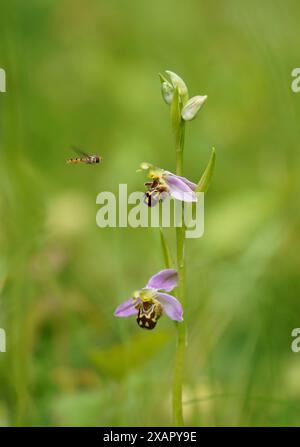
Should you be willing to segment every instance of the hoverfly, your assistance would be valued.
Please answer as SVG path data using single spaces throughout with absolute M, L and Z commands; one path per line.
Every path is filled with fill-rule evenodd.
M 90 155 L 86 153 L 75 147 L 71 147 L 79 156 L 67 159 L 66 162 L 68 164 L 80 164 L 78 163 L 87 164 L 92 164 L 99 163 L 102 161 L 102 157 L 98 154 L 94 154 Z

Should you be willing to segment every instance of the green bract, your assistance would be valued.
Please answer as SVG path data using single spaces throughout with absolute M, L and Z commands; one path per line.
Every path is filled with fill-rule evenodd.
M 206 192 L 208 189 L 213 175 L 215 164 L 215 148 L 212 148 L 212 152 L 209 161 L 205 170 L 195 190 L 195 192 Z

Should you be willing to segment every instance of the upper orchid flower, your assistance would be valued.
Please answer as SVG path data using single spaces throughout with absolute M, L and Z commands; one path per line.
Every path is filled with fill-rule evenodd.
M 152 180 L 144 184 L 149 188 L 145 195 L 145 201 L 148 206 L 155 206 L 159 200 L 164 200 L 169 195 L 176 199 L 187 202 L 193 202 L 197 201 L 197 197 L 194 191 L 197 185 L 184 177 L 179 176 L 172 173 L 156 167 L 148 163 L 141 163 L 141 169 L 148 171 L 148 177 Z
M 183 310 L 179 301 L 174 297 L 166 293 L 162 293 L 161 290 L 169 292 L 177 286 L 178 278 L 177 271 L 173 269 L 166 269 L 160 271 L 150 278 L 146 286 L 142 289 L 133 293 L 131 298 L 119 305 L 115 311 L 114 315 L 118 317 L 127 317 L 133 315 L 137 315 L 137 323 L 141 328 L 152 329 L 155 327 L 158 320 L 164 313 L 173 320 L 179 321 L 183 321 Z

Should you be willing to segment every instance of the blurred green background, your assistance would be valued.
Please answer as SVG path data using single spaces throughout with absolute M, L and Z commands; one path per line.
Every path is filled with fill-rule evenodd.
M 161 100 L 158 71 L 174 70 L 186 80 L 191 94 L 208 94 L 208 101 L 197 119 L 186 126 L 185 175 L 196 182 L 207 163 L 212 145 L 217 149 L 217 164 L 213 183 L 206 197 L 205 237 L 187 242 L 187 319 L 189 334 L 184 390 L 184 411 L 187 425 L 300 425 L 300 355 L 291 352 L 291 329 L 300 326 L 299 140 L 300 96 L 290 90 L 292 68 L 299 66 L 299 1 L 220 1 L 48 0 L 2 0 L 0 18 L 0 66 L 7 72 L 7 92 L 0 94 L 0 326 L 7 331 L 7 353 L 0 353 L 0 425 L 171 425 L 171 383 L 176 331 L 172 322 L 163 317 L 154 332 L 140 331 L 134 319 L 114 319 L 113 309 L 163 266 L 157 229 L 101 229 L 96 226 L 96 195 L 103 190 L 117 191 L 118 183 L 127 183 L 130 191 L 142 189 L 144 176 L 135 172 L 141 161 L 150 161 L 174 172 L 175 161 L 168 106 Z M 103 166 L 65 166 L 71 143 L 104 156 Z

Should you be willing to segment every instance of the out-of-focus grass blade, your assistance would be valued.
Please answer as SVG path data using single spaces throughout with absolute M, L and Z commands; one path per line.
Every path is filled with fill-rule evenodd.
M 161 352 L 163 346 L 167 344 L 172 337 L 172 333 L 161 329 L 160 331 L 147 333 L 145 332 L 135 335 L 125 342 L 117 343 L 106 349 L 100 350 L 93 350 L 89 356 L 94 365 L 103 373 L 107 374 L 110 377 L 115 377 L 120 378 L 142 366 L 149 361 L 159 352 Z

